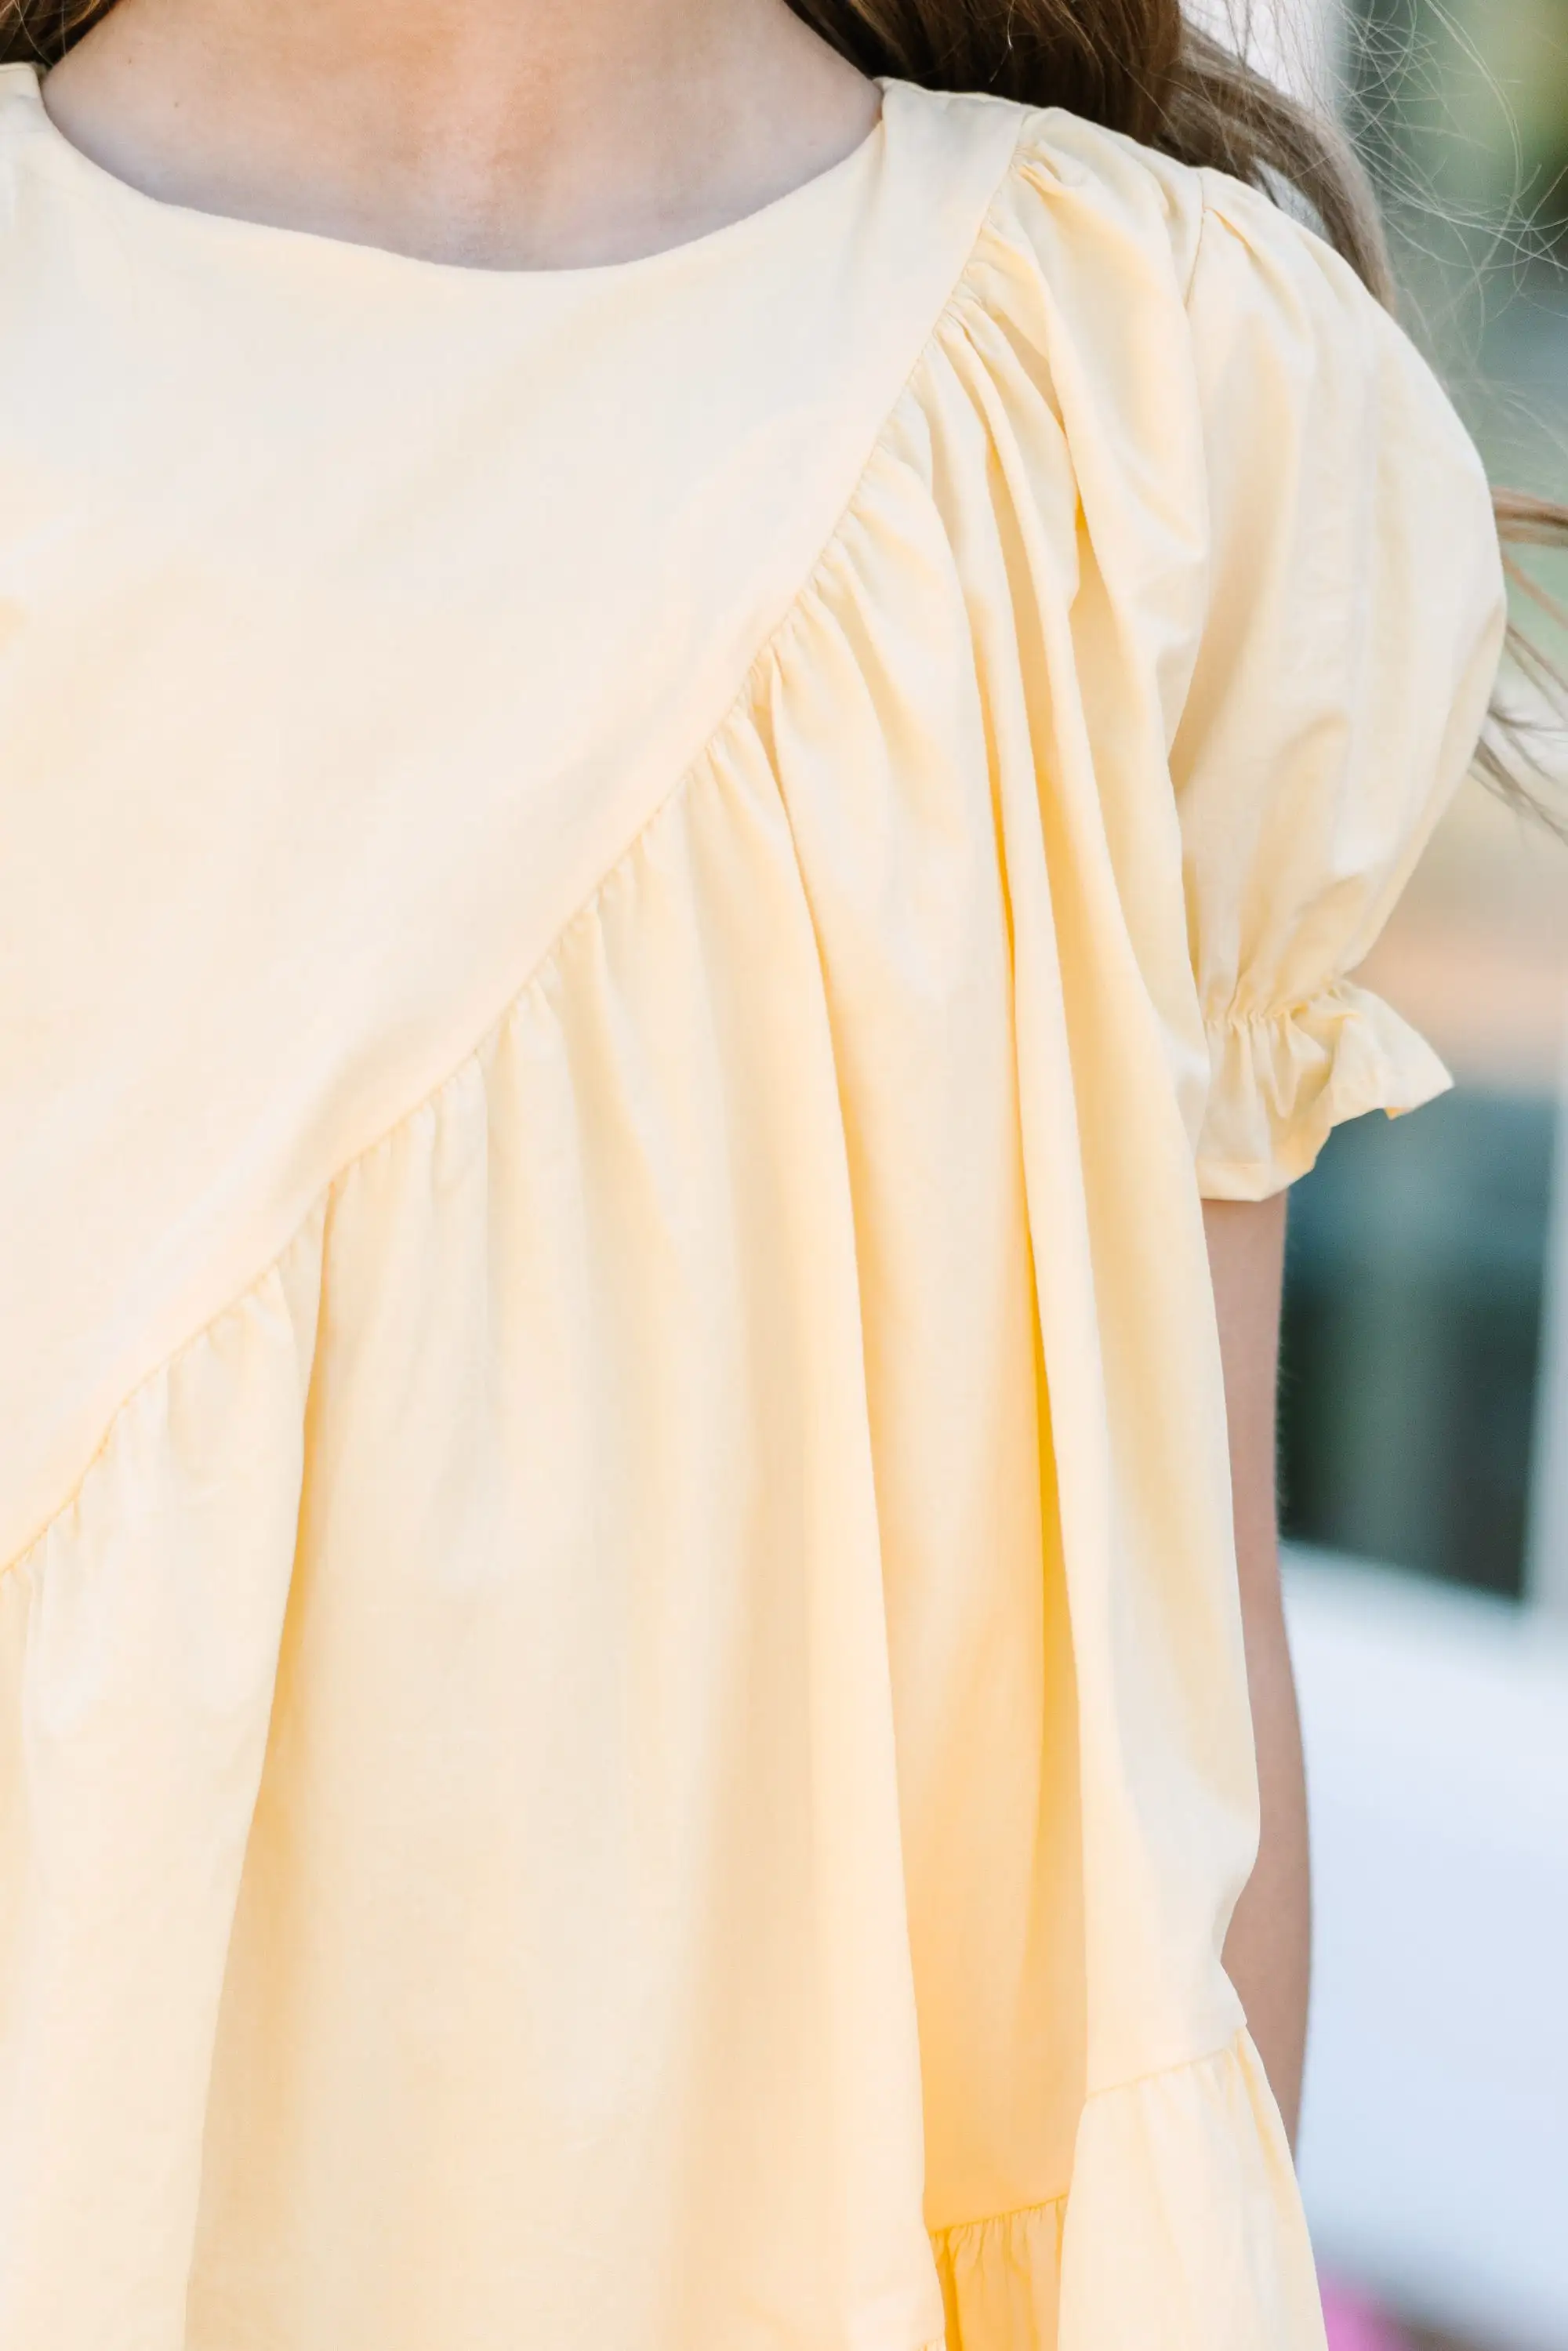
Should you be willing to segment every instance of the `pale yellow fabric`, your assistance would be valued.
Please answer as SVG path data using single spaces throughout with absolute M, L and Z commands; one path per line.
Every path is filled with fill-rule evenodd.
M 881 127 L 848 162 L 748 221 L 648 262 L 549 276 L 478 274 L 188 213 L 135 195 L 69 149 L 16 68 L 0 82 L 0 2344 L 57 2351 L 1315 2351 L 1322 2329 L 1287 2148 L 1218 1951 L 1257 1833 L 1202 1195 L 1260 1196 L 1302 1172 L 1336 1118 L 1417 1103 L 1445 1081 L 1424 1044 L 1349 979 L 1472 750 L 1500 645 L 1501 576 L 1478 458 L 1416 353 L 1325 246 L 1258 195 L 1055 112 L 886 85 Z

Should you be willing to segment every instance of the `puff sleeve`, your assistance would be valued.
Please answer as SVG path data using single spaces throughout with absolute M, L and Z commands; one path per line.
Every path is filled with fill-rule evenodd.
M 1204 215 L 1187 297 L 1207 476 L 1208 590 L 1202 638 L 1173 751 L 1188 941 L 1209 1050 L 1209 1086 L 1197 1144 L 1199 1188 L 1207 1197 L 1260 1199 L 1283 1188 L 1311 1166 L 1333 1124 L 1377 1107 L 1393 1115 L 1431 1098 L 1451 1081 L 1433 1050 L 1386 1005 L 1348 977 L 1369 950 L 1474 752 L 1500 660 L 1506 614 L 1500 555 L 1482 464 L 1447 397 L 1408 338 L 1332 248 L 1249 187 L 1206 172 Z

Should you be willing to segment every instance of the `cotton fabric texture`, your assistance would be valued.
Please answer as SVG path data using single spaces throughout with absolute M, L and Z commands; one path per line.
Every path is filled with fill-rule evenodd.
M 1199 1201 L 1266 1196 L 1302 1173 L 1335 1120 L 1415 1105 L 1446 1082 L 1430 1050 L 1351 977 L 1471 753 L 1500 653 L 1502 579 L 1480 464 L 1416 351 L 1321 241 L 1256 193 L 1060 112 L 885 84 L 881 125 L 846 162 L 744 222 L 646 261 L 548 274 L 471 272 L 147 200 L 72 151 L 16 67 L 0 84 L 0 2343 L 49 2351 L 1319 2351 L 1322 2322 L 1286 2143 L 1218 1950 L 1258 1833 L 1218 1356 Z

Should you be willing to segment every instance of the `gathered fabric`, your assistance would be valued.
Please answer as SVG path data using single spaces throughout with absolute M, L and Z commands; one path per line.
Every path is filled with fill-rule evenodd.
M 1339 1119 L 1415 1107 L 1448 1081 L 1426 1042 L 1353 978 L 1473 750 L 1502 644 L 1503 581 L 1480 461 L 1416 350 L 1325 245 L 1253 191 L 1054 110 L 885 84 L 879 130 L 843 165 L 735 227 L 639 264 L 545 275 L 468 272 L 160 205 L 77 157 L 17 68 L 0 74 L 0 300 L 13 356 L 0 395 L 0 556 L 14 624 L 0 653 L 5 832 L 16 845 L 0 932 L 0 2341 L 46 2351 L 1322 2351 L 1312 2264 L 1286 2141 L 1219 1951 L 1259 1826 L 1203 1198 L 1261 1199 L 1303 1173 Z

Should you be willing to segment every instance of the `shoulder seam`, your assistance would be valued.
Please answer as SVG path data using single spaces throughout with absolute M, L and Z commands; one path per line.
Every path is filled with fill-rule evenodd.
M 1207 181 L 1199 172 L 1200 205 L 1197 232 L 1194 239 L 1191 261 L 1182 290 L 1183 310 L 1189 310 L 1207 240 L 1211 233 L 1211 225 L 1216 216 Z

